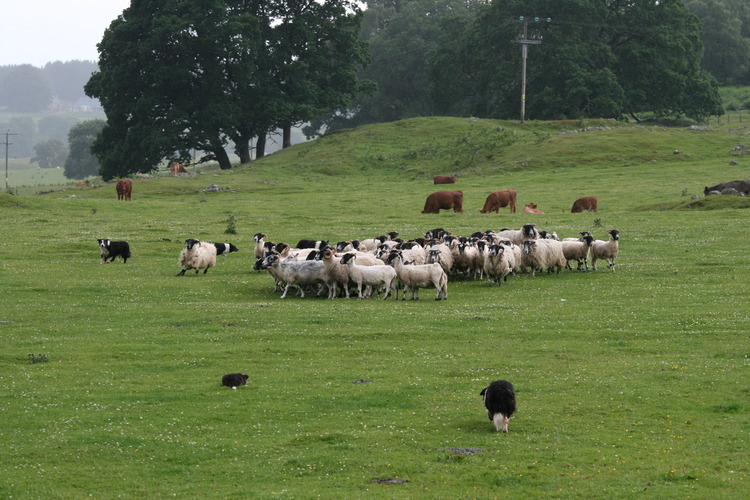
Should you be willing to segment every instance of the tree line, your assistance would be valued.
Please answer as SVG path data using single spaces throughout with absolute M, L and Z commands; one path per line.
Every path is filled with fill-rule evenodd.
M 750 84 L 750 3 L 743 0 L 473 0 L 370 0 L 363 11 L 354 1 L 264 0 L 135 0 L 107 29 L 100 44 L 99 66 L 89 62 L 51 63 L 41 69 L 25 65 L 0 68 L 0 108 L 30 107 L 18 98 L 21 88 L 37 93 L 32 102 L 48 102 L 50 94 L 68 98 L 78 95 L 83 84 L 88 95 L 100 99 L 108 120 L 92 145 L 105 179 L 150 170 L 164 159 L 187 160 L 195 149 L 205 152 L 204 160 L 216 160 L 222 168 L 231 168 L 227 148 L 233 148 L 242 163 L 263 155 L 269 131 L 283 129 L 286 147 L 291 127 L 305 122 L 308 137 L 340 128 L 417 116 L 446 115 L 518 119 L 521 94 L 521 46 L 518 41 L 525 19 L 529 36 L 540 42 L 530 46 L 527 68 L 526 115 L 534 120 L 594 117 L 686 116 L 698 120 L 723 112 L 717 90 L 717 84 Z M 79 83 L 49 91 L 50 82 L 74 82 Z M 36 156 L 56 158 L 53 151 Z
M 69 105 L 84 96 L 83 88 L 93 72 L 97 71 L 97 63 L 90 61 L 73 60 L 64 62 L 60 61 L 50 62 L 40 68 L 28 64 L 0 66 L 0 109 L 10 112 L 29 113 L 44 111 L 50 108 L 55 98 Z
M 527 116 L 539 119 L 595 117 L 631 117 L 637 119 L 644 114 L 660 116 L 686 116 L 699 120 L 723 112 L 716 85 L 750 85 L 750 3 L 745 0 L 523 0 L 484 1 L 478 0 L 370 0 L 364 13 L 361 36 L 369 43 L 372 64 L 360 71 L 360 77 L 376 83 L 377 92 L 358 95 L 347 109 L 334 111 L 315 120 L 307 129 L 309 136 L 324 130 L 408 117 L 436 114 L 511 119 L 519 118 L 521 95 L 521 46 L 517 41 L 523 30 L 522 16 L 527 23 L 528 35 L 541 43 L 528 46 L 526 104 Z

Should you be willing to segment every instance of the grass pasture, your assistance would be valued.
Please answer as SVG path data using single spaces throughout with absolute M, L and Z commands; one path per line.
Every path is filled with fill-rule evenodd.
M 750 255 L 746 239 L 749 199 L 729 196 L 692 199 L 707 185 L 750 177 L 747 129 L 728 125 L 702 130 L 627 125 L 616 122 L 530 122 L 526 125 L 482 120 L 425 118 L 338 132 L 227 172 L 208 172 L 193 178 L 134 179 L 133 202 L 117 202 L 113 186 L 60 189 L 40 196 L 38 186 L 0 197 L 0 342 L 0 443 L 0 498 L 222 497 L 231 498 L 633 498 L 740 498 L 750 495 L 750 333 Z M 501 288 L 487 282 L 450 279 L 448 301 L 434 302 L 432 290 L 423 290 L 419 301 L 278 298 L 269 275 L 252 271 L 252 235 L 257 232 L 294 244 L 299 238 L 363 239 L 396 229 L 407 239 L 439 226 L 462 236 L 481 229 L 517 228 L 528 221 L 567 237 L 586 229 L 602 240 L 610 227 L 622 231 L 617 271 L 511 277 Z M 177 277 L 179 253 L 187 237 L 235 243 L 241 249 L 204 274 Z M 519 408 L 507 436 L 495 431 L 482 406 L 479 390 L 500 377 L 515 383 Z M 442 188 L 464 190 L 464 214 L 420 215 L 426 195 Z M 519 192 L 518 214 L 479 214 L 487 193 L 511 187 Z M 128 239 L 134 257 L 100 266 L 96 238 Z M 599 196 L 599 214 L 569 214 L 573 200 L 582 195 Z M 233 390 L 219 386 L 222 373 L 249 373 L 249 385 Z M 432 175 L 459 173 L 456 186 L 433 186 Z M 521 215 L 524 204 L 535 202 L 545 215 Z M 235 217 L 237 234 L 224 234 L 229 216 Z M 212 183 L 231 190 L 203 192 Z

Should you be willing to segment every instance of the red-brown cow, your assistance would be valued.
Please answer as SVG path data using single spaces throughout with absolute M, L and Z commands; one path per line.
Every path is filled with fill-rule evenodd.
M 129 179 L 123 179 L 118 181 L 116 185 L 116 189 L 118 197 L 118 200 L 124 200 L 129 201 L 131 200 L 132 186 L 132 181 Z
M 490 194 L 487 198 L 484 207 L 480 212 L 483 213 L 490 213 L 493 211 L 499 214 L 499 208 L 503 207 L 510 206 L 510 213 L 516 213 L 516 202 L 517 192 L 512 189 L 507 189 L 505 190 L 497 191 Z
M 537 204 L 533 203 L 530 204 L 526 205 L 522 212 L 522 213 L 527 214 L 543 214 L 545 213 L 537 209 Z
M 457 175 L 458 174 L 454 173 L 450 176 L 440 175 L 436 175 L 434 178 L 434 184 L 452 184 L 456 183 Z
M 462 191 L 442 191 L 433 193 L 428 196 L 422 214 L 438 214 L 441 209 L 452 209 L 456 212 L 464 213 L 462 206 L 463 202 L 463 195 Z
M 579 213 L 585 211 L 594 212 L 598 212 L 598 199 L 593 196 L 588 196 L 577 199 L 574 203 L 571 212 L 574 213 Z
M 188 173 L 187 171 L 182 164 L 176 161 L 173 161 L 169 163 L 168 167 L 171 172 L 172 175 L 175 176 L 179 173 Z

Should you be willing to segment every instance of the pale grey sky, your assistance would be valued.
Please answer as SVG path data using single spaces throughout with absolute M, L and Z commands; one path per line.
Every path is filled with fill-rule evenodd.
M 29 64 L 39 67 L 54 61 L 86 60 L 97 61 L 99 56 L 95 45 L 100 42 L 104 31 L 115 18 L 131 4 L 129 0 L 4 0 L 0 9 L 0 66 L 8 65 Z

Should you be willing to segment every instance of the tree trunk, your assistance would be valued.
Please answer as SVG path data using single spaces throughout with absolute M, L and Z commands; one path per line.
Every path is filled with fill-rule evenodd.
M 256 159 L 263 158 L 265 156 L 266 140 L 266 133 L 264 132 L 258 135 L 256 143 Z
M 241 164 L 247 163 L 251 161 L 251 157 L 249 144 L 249 140 L 243 139 L 238 140 L 235 142 L 236 146 L 235 152 L 239 156 Z
M 292 146 L 291 135 L 291 131 L 292 125 L 289 121 L 288 123 L 284 123 L 283 128 L 283 143 L 282 148 L 286 148 Z
M 227 170 L 231 169 L 231 163 L 228 155 L 226 151 L 223 147 L 218 147 L 212 151 L 216 158 L 219 164 L 221 170 Z

